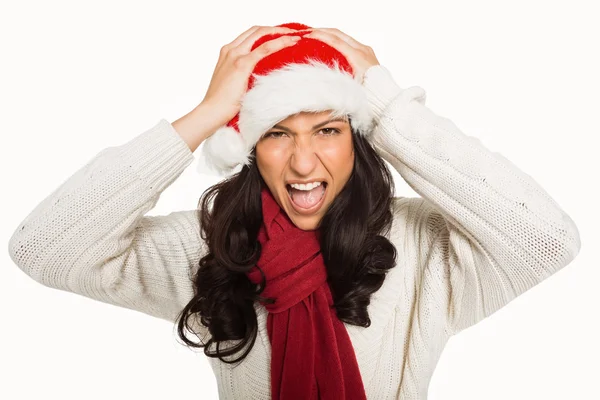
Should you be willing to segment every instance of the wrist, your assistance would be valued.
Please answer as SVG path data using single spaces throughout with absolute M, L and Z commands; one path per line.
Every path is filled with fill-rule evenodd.
M 215 119 L 215 115 L 212 108 L 207 103 L 201 103 L 189 112 L 172 123 L 172 126 L 186 143 L 192 152 L 196 150 L 204 140 L 210 136 L 222 125 L 219 120 Z
M 391 101 L 401 93 L 403 89 L 396 83 L 390 71 L 385 67 L 381 65 L 374 65 L 366 70 L 363 80 L 363 86 L 366 92 L 368 101 L 372 112 L 375 119 L 378 121 L 383 113 L 383 111 Z

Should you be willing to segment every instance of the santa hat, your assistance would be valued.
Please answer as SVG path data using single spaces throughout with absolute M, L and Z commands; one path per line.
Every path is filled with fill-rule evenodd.
M 332 110 L 332 116 L 345 115 L 349 117 L 351 126 L 355 132 L 361 135 L 367 135 L 373 127 L 374 119 L 368 105 L 367 95 L 362 85 L 362 77 L 354 77 L 351 65 L 342 53 L 318 39 L 302 37 L 296 44 L 284 48 L 263 58 L 258 62 L 249 78 L 248 88 L 242 99 L 239 113 L 225 125 L 220 128 L 202 143 L 201 155 L 204 160 L 198 164 L 198 172 L 211 174 L 230 175 L 237 166 L 250 165 L 252 161 L 252 150 L 262 135 L 276 124 L 290 116 L 303 111 L 310 112 L 318 112 Z M 309 32 L 310 26 L 298 23 L 287 23 L 276 26 L 294 28 L 297 32 L 271 34 L 265 35 L 254 42 L 252 50 L 267 41 L 286 35 L 301 36 Z

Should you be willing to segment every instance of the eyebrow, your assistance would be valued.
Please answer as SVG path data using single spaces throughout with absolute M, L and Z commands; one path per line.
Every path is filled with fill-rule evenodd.
M 314 130 L 319 128 L 329 123 L 334 122 L 340 121 L 344 122 L 348 122 L 347 118 L 343 116 L 339 117 L 333 118 L 315 125 L 311 128 Z M 292 130 L 284 126 L 280 125 L 275 125 L 270 129 L 281 129 L 291 133 L 295 133 Z

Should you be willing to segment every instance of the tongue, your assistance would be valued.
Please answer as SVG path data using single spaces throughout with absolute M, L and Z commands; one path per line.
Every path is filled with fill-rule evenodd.
M 313 206 L 318 203 L 324 193 L 325 188 L 323 184 L 322 184 L 309 191 L 290 188 L 291 196 L 294 203 L 303 208 L 309 208 Z

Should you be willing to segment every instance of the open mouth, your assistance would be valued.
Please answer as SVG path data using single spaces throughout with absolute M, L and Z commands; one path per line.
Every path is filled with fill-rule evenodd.
M 311 214 L 318 210 L 321 206 L 323 204 L 327 188 L 327 183 L 323 181 L 320 185 L 308 191 L 293 189 L 290 184 L 286 184 L 289 200 L 296 211 L 302 214 Z

